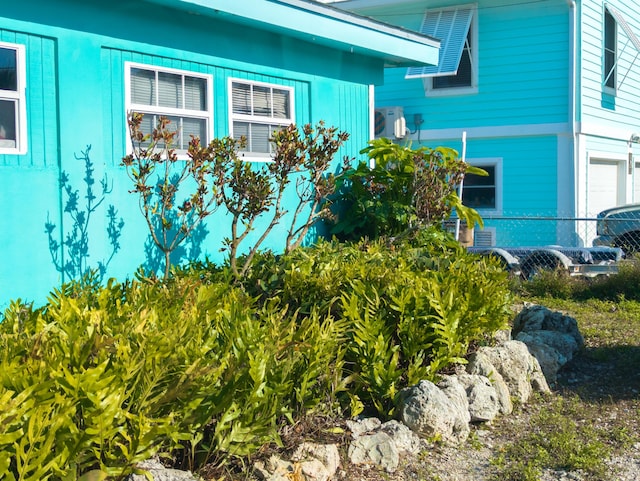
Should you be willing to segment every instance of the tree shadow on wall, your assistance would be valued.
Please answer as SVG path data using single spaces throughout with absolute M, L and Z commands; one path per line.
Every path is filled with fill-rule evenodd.
M 118 217 L 118 212 L 112 204 L 106 208 L 107 222 L 106 231 L 110 249 L 108 257 L 97 262 L 97 267 L 92 267 L 89 262 L 90 258 L 89 242 L 91 218 L 112 191 L 106 175 L 99 181 L 100 187 L 99 195 L 94 192 L 96 181 L 94 175 L 94 165 L 90 158 L 91 144 L 79 155 L 75 154 L 75 159 L 84 162 L 85 174 L 83 180 L 86 187 L 82 198 L 79 189 L 74 189 L 70 182 L 68 173 L 64 171 L 60 174 L 59 184 L 60 188 L 66 195 L 66 200 L 63 211 L 63 215 L 71 220 L 70 228 L 60 234 L 61 243 L 57 240 L 55 235 L 56 225 L 51 222 L 49 212 L 45 224 L 45 232 L 48 237 L 48 245 L 52 261 L 57 271 L 61 273 L 63 283 L 70 280 L 82 278 L 96 272 L 97 280 L 101 282 L 112 259 L 121 247 L 119 241 L 124 225 L 124 220 Z

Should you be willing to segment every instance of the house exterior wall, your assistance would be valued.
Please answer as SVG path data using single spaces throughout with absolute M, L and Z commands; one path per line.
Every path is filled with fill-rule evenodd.
M 55 236 L 61 244 L 72 223 L 64 209 L 67 196 L 58 188 L 60 175 L 67 172 L 72 187 L 79 190 L 81 207 L 85 203 L 84 163 L 75 157 L 90 144 L 95 173 L 94 191 L 99 197 L 98 181 L 106 174 L 111 191 L 91 219 L 89 238 L 90 265 L 95 267 L 110 254 L 106 214 L 107 205 L 113 204 L 124 221 L 120 249 L 111 262 L 106 276 L 130 277 L 139 265 L 157 269 L 137 197 L 128 192 L 132 186 L 119 162 L 126 152 L 124 85 L 124 66 L 126 61 L 210 74 L 213 79 L 213 136 L 221 137 L 229 134 L 229 77 L 293 87 L 296 124 L 324 122 L 349 132 L 350 139 L 336 158 L 337 164 L 343 156 L 356 157 L 369 138 L 369 85 L 382 82 L 382 60 L 368 56 L 348 53 L 248 27 L 240 32 L 237 25 L 143 2 L 113 0 L 106 6 L 100 1 L 62 1 L 30 0 L 3 5 L 0 15 L 0 41 L 25 46 L 26 58 L 27 148 L 25 154 L 0 155 L 0 199 L 3 214 L 0 218 L 0 307 L 15 298 L 42 302 L 50 289 L 66 280 L 53 265 L 44 228 L 47 220 L 56 225 Z M 205 234 L 196 245 L 189 245 L 176 262 L 197 256 L 221 262 L 221 240 L 228 235 L 224 217 L 218 215 L 205 225 Z M 284 230 L 281 226 L 264 246 L 280 250 L 283 246 Z
M 492 219 L 497 217 L 542 215 L 551 216 L 571 214 L 572 198 L 559 183 L 572 180 L 571 115 L 569 98 L 571 89 L 570 36 L 570 7 L 565 1 L 546 1 L 542 9 L 539 3 L 481 0 L 476 3 L 477 55 L 477 85 L 473 91 L 426 92 L 422 79 L 405 79 L 406 69 L 386 69 L 384 85 L 376 87 L 376 106 L 401 106 L 404 110 L 410 140 L 427 146 L 446 145 L 461 149 L 462 132 L 466 132 L 466 161 L 482 166 L 489 158 L 500 166 L 500 184 L 497 189 L 500 200 L 495 210 L 479 209 L 488 228 L 495 229 L 496 245 L 523 245 L 550 244 L 556 242 L 556 226 L 550 224 L 539 231 L 533 240 L 530 230 L 511 227 Z M 460 1 L 414 2 L 357 11 L 393 21 L 404 21 L 407 28 L 419 28 L 425 10 L 467 4 Z M 412 122 L 414 114 L 422 114 L 424 121 L 417 132 Z M 559 154 L 566 165 L 558 166 Z
M 496 217 L 550 217 L 574 218 L 594 217 L 603 208 L 640 199 L 640 145 L 628 142 L 631 134 L 640 132 L 640 57 L 633 62 L 637 52 L 630 42 L 618 60 L 618 84 L 628 74 L 613 96 L 603 88 L 604 0 L 517 2 L 479 0 L 475 3 L 477 10 L 477 88 L 471 91 L 425 92 L 422 79 L 405 79 L 405 69 L 387 69 L 384 84 L 376 88 L 376 107 L 403 106 L 411 141 L 431 146 L 443 144 L 461 147 L 462 132 L 466 132 L 468 161 L 474 162 L 474 158 L 501 158 L 501 208 L 490 211 L 479 209 L 489 227 L 495 229 L 497 245 L 531 245 L 531 229 L 537 229 L 535 244 L 590 245 L 595 233 L 595 223 L 579 221 L 524 226 L 524 220 L 497 222 Z M 473 3 L 464 1 L 418 1 L 350 0 L 340 6 L 419 29 L 425 10 Z M 606 2 L 621 12 L 632 29 L 640 36 L 639 3 L 635 0 L 613 0 Z M 618 25 L 617 48 L 620 53 L 627 42 L 626 33 Z M 424 121 L 420 127 L 411 123 L 415 114 L 421 114 Z M 634 157 L 631 170 L 627 167 L 629 150 Z
M 637 143 L 629 143 L 631 135 L 640 132 L 640 59 L 635 57 L 640 53 L 633 46 L 624 30 L 618 25 L 617 30 L 617 87 L 614 93 L 603 86 L 603 57 L 605 4 L 611 5 L 621 13 L 636 35 L 640 37 L 640 22 L 637 17 L 638 1 L 616 0 L 611 2 L 589 1 L 583 2 L 580 9 L 581 33 L 579 38 L 581 55 L 580 62 L 580 98 L 578 114 L 579 145 L 582 169 L 577 208 L 579 215 L 593 216 L 602 209 L 640 200 L 634 188 L 640 177 L 640 171 L 634 167 L 634 161 L 629 159 L 629 153 L 639 160 L 640 150 Z M 610 177 L 608 185 L 600 186 L 597 178 L 604 173 Z M 600 190 L 600 195 L 593 195 L 594 190 Z

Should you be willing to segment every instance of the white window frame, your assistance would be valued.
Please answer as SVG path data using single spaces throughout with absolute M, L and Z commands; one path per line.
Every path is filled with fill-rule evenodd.
M 26 102 L 26 50 L 25 45 L 2 42 L 0 42 L 0 48 L 14 50 L 16 51 L 17 86 L 16 91 L 0 90 L 0 100 L 14 101 L 17 105 L 15 114 L 16 142 L 9 140 L 0 140 L 0 154 L 25 154 L 27 151 L 27 125 Z
M 471 158 L 466 160 L 468 164 L 478 168 L 493 167 L 495 174 L 494 184 L 495 192 L 495 204 L 494 208 L 484 208 L 486 207 L 474 208 L 482 215 L 501 215 L 503 210 L 503 173 L 502 169 L 503 163 L 503 158 Z M 462 201 L 465 205 L 465 198 L 463 194 Z M 464 191 L 464 182 L 463 184 L 463 193 Z
M 209 74 L 180 69 L 171 68 L 148 64 L 132 62 L 127 61 L 125 64 L 125 123 L 127 130 L 127 153 L 131 153 L 133 148 L 128 130 L 127 118 L 130 112 L 138 112 L 148 115 L 158 115 L 197 119 L 206 121 L 206 139 L 201 139 L 202 145 L 206 145 L 213 139 L 213 76 Z M 134 68 L 142 69 L 155 72 L 157 74 L 162 72 L 179 75 L 186 77 L 200 78 L 206 80 L 206 110 L 197 110 L 182 108 L 174 108 L 133 103 L 131 97 L 131 70 Z M 176 148 L 176 153 L 179 159 L 187 159 L 187 149 L 182 149 Z
M 295 123 L 295 92 L 293 87 L 279 84 L 248 80 L 240 78 L 228 78 L 228 105 L 229 127 L 230 136 L 235 138 L 234 127 L 234 121 L 246 122 L 252 124 L 275 125 L 286 127 Z M 271 89 L 284 90 L 289 93 L 289 118 L 281 118 L 233 113 L 233 83 L 255 86 L 266 87 Z M 272 156 L 270 152 L 262 152 L 240 151 L 240 156 L 249 161 L 272 161 Z

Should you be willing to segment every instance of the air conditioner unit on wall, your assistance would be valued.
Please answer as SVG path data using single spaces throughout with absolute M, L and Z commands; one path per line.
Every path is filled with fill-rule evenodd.
M 374 129 L 375 137 L 378 138 L 385 137 L 391 139 L 403 139 L 406 135 L 406 122 L 404 116 L 402 107 L 383 107 L 375 109 L 375 125 Z

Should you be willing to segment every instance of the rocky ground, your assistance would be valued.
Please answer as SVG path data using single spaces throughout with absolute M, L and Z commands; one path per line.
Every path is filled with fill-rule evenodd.
M 599 480 L 622 481 L 640 481 L 640 446 L 637 421 L 640 414 L 640 373 L 633 379 L 620 379 L 612 363 L 594 360 L 587 350 L 563 368 L 551 396 L 540 398 L 526 406 L 519 406 L 512 415 L 496 420 L 490 425 L 475 426 L 467 443 L 460 447 L 448 447 L 435 444 L 427 444 L 424 451 L 417 457 L 404 459 L 402 467 L 393 473 L 357 469 L 350 467 L 340 473 L 341 479 L 375 481 L 492 481 L 496 480 L 530 481 L 524 478 L 508 477 L 500 473 L 494 462 L 496 458 L 507 446 L 516 442 L 532 429 L 531 422 L 532 417 L 548 408 L 560 398 L 578 399 L 578 404 L 583 403 L 593 406 L 598 406 L 600 415 L 586 419 L 575 419 L 576 423 L 588 423 L 596 429 L 625 430 L 636 439 L 622 449 L 611 449 L 612 456 L 605 461 L 607 474 L 594 476 L 584 472 L 546 469 L 540 474 L 539 481 L 588 481 Z M 593 413 L 591 408 L 584 412 Z

